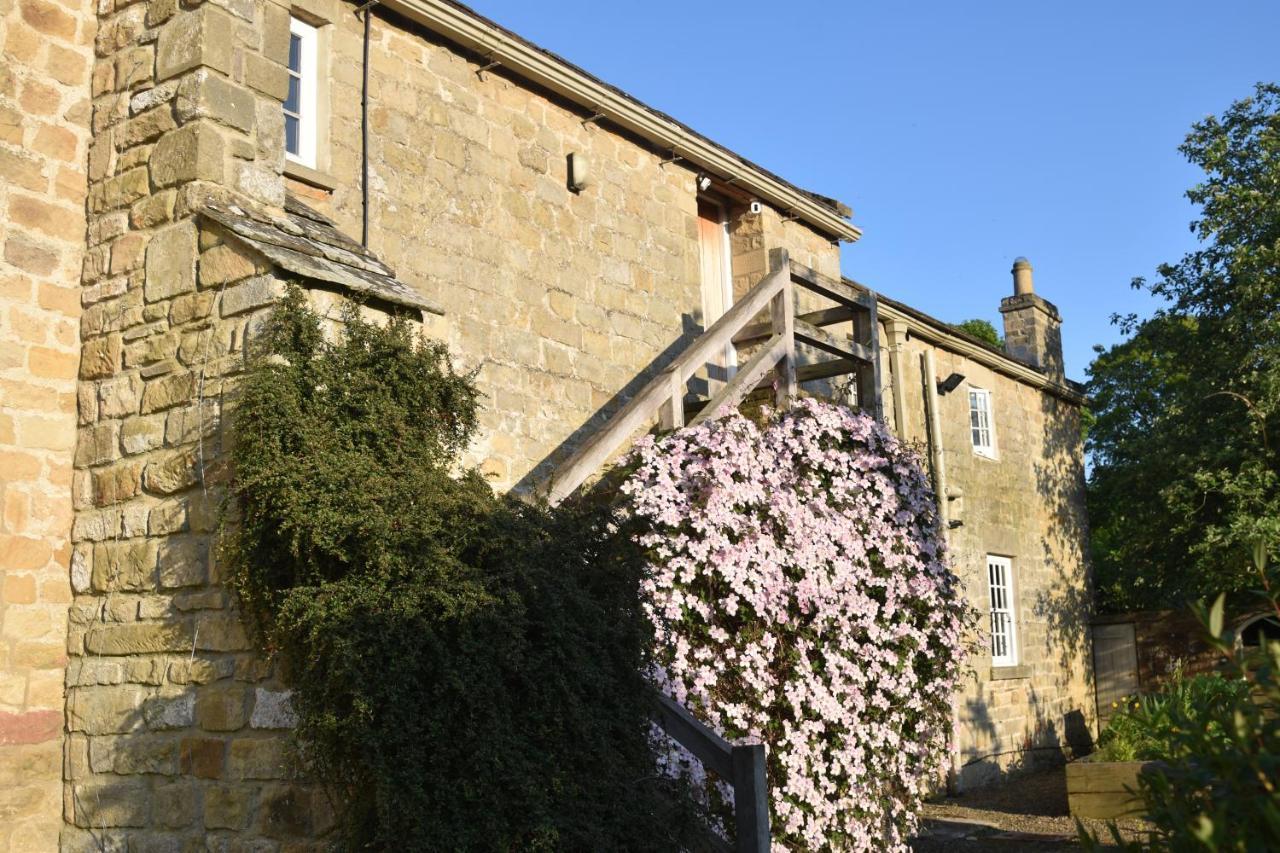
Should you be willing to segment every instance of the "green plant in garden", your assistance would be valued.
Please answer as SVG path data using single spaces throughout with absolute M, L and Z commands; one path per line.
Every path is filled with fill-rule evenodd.
M 1125 851 L 1227 851 L 1251 853 L 1280 850 L 1280 642 L 1265 642 L 1251 654 L 1238 645 L 1232 632 L 1224 630 L 1225 596 L 1220 595 L 1211 607 L 1196 606 L 1213 646 L 1224 656 L 1226 678 L 1251 683 L 1249 692 L 1200 696 L 1192 709 L 1171 702 L 1164 736 L 1169 753 L 1159 766 L 1141 773 L 1138 789 L 1155 830 L 1147 841 L 1123 843 L 1113 826 L 1114 839 Z M 1254 548 L 1253 564 L 1262 588 L 1258 593 L 1275 613 L 1280 616 L 1280 583 L 1274 571 L 1268 571 L 1267 548 L 1261 543 Z M 1081 838 L 1090 849 L 1099 849 L 1100 841 L 1080 828 Z
M 1207 739 L 1224 739 L 1226 735 L 1219 722 L 1224 710 L 1248 699 L 1251 688 L 1249 681 L 1239 677 L 1229 678 L 1217 673 L 1186 677 L 1179 663 L 1168 683 L 1159 692 L 1128 699 L 1112 717 L 1100 737 L 1096 759 L 1103 761 L 1153 760 L 1177 757 L 1185 745 L 1178 740 L 1179 727 L 1185 725 L 1202 728 Z
M 477 425 L 477 392 L 470 377 L 454 374 L 442 345 L 417 341 L 407 320 L 375 325 L 348 311 L 338 341 L 329 341 L 298 288 L 291 288 L 265 330 L 235 411 L 234 483 L 223 551 L 245 603 L 294 691 L 298 741 L 313 773 L 330 786 L 341 809 L 342 843 L 351 850 L 694 850 L 696 823 L 686 791 L 656 773 L 650 744 L 651 692 L 641 674 L 649 664 L 650 631 L 638 605 L 641 562 L 626 534 L 616 535 L 607 508 L 583 505 L 555 512 L 495 495 L 480 476 L 457 461 Z

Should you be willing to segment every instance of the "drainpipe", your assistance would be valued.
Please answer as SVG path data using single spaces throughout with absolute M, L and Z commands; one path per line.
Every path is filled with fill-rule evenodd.
M 931 347 L 921 354 L 921 367 L 926 419 L 926 425 L 939 522 L 948 555 L 952 553 L 950 514 L 948 505 L 945 457 L 941 434 L 941 422 L 937 389 L 937 371 L 934 353 Z M 958 780 L 962 768 L 959 744 L 960 730 L 960 709 L 958 696 L 952 696 L 950 766 L 947 776 L 946 785 L 948 794 L 953 796 L 958 793 Z M 898 400 L 895 393 L 895 407 Z
M 368 106 L 369 84 L 369 63 L 371 32 L 371 19 L 372 7 L 378 4 L 381 0 L 369 0 L 357 10 L 363 14 L 363 48 L 361 110 L 361 161 L 362 221 L 361 244 L 367 249 L 369 240 L 369 137 Z
M 905 377 L 903 359 L 907 333 L 905 325 L 897 320 L 890 319 L 885 322 L 886 335 L 889 344 L 888 348 L 891 378 L 891 389 L 895 431 L 899 440 L 907 441 L 905 389 Z

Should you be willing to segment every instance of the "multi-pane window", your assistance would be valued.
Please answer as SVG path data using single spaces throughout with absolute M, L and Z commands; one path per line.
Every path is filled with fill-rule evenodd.
M 991 398 L 990 392 L 983 389 L 969 388 L 969 408 L 971 439 L 974 452 L 987 457 L 995 457 L 995 445 Z
M 1017 664 L 1017 633 L 1011 560 L 1002 556 L 987 555 L 990 609 L 990 645 L 993 666 L 1012 666 Z
M 314 169 L 316 162 L 317 116 L 316 112 L 317 64 L 317 29 L 295 18 L 291 20 L 288 63 L 289 79 L 288 92 L 284 104 L 285 126 L 285 146 L 288 158 Z

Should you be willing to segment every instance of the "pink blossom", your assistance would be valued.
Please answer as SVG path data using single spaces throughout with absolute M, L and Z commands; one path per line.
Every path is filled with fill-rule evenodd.
M 639 541 L 649 555 L 644 607 L 656 633 L 659 686 L 728 739 L 760 738 L 767 744 L 775 850 L 907 850 L 922 799 L 944 768 L 949 736 L 949 705 L 962 665 L 961 629 L 969 613 L 946 561 L 932 494 L 918 457 L 871 418 L 843 407 L 805 399 L 759 426 L 737 413 L 636 444 L 628 463 L 634 468 L 623 486 L 628 512 L 645 527 Z M 691 756 L 669 744 L 663 766 L 730 800 L 728 786 L 705 773 Z

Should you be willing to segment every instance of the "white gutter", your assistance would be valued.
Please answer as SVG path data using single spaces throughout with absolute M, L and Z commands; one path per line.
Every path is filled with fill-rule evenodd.
M 939 328 L 881 299 L 878 303 L 879 316 L 883 320 L 892 320 L 904 324 L 912 336 L 969 359 L 1011 378 L 1047 392 L 1064 400 L 1081 406 L 1087 401 L 1085 395 L 1065 385 L 1052 380 L 1038 370 Z
M 859 239 L 862 231 L 827 205 L 605 83 L 459 5 L 445 0 L 383 0 L 381 4 L 497 65 L 590 110 L 593 118 L 604 119 L 651 142 L 655 147 L 746 190 L 783 213 L 794 216 L 832 238 L 853 242 Z

